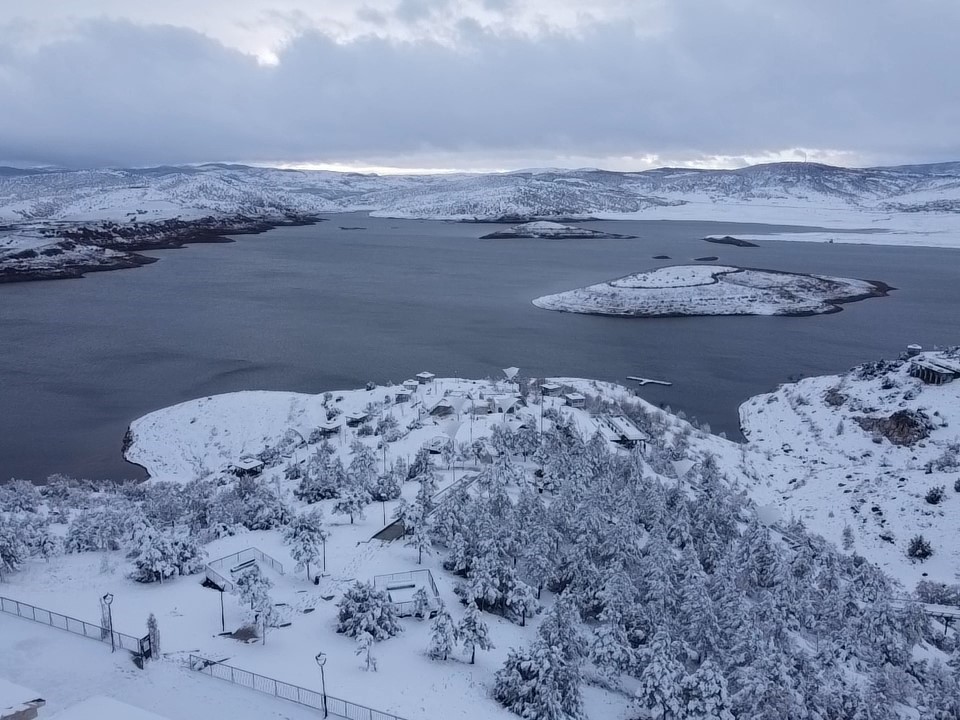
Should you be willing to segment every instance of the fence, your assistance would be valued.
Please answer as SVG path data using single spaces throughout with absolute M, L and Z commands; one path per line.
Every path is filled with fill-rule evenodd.
M 256 548 L 251 547 L 233 554 L 207 562 L 208 566 L 216 570 L 228 569 L 248 560 L 253 559 L 262 562 L 280 574 L 284 574 L 283 564 Z
M 51 611 L 5 597 L 0 596 L 0 611 L 12 615 L 99 641 L 133 653 L 142 657 L 150 657 L 149 637 L 139 638 Z
M 373 584 L 376 588 L 389 591 L 391 585 L 406 582 L 427 587 L 432 594 L 431 598 L 434 602 L 432 610 L 438 608 L 439 591 L 435 583 L 432 573 L 429 569 L 411 571 L 381 575 L 375 575 Z M 416 608 L 416 602 L 412 600 L 406 601 L 397 601 L 392 602 L 399 615 L 404 616 L 413 614 Z
M 321 711 L 325 708 L 329 715 L 350 720 L 404 720 L 399 716 L 346 701 L 342 699 L 261 675 L 219 662 L 207 660 L 192 653 L 189 657 L 190 668 L 203 674 Z

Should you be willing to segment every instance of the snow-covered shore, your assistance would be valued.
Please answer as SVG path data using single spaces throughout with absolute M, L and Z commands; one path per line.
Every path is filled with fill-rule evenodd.
M 807 315 L 837 312 L 840 304 L 885 295 L 889 288 L 881 282 L 816 275 L 807 275 L 729 266 L 684 265 L 661 268 L 566 292 L 536 298 L 532 303 L 538 307 L 558 311 L 630 317 L 658 317 L 716 315 Z

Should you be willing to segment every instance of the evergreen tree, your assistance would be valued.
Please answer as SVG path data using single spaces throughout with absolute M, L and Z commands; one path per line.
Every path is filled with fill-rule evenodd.
M 732 705 L 727 692 L 726 680 L 720 671 L 710 660 L 705 660 L 695 672 L 682 680 L 683 702 L 683 720 L 735 720 L 731 710 Z
M 673 651 L 671 639 L 666 630 L 662 629 L 657 632 L 645 656 L 645 664 L 639 677 L 636 697 L 640 706 L 655 718 L 669 720 L 681 717 L 682 707 L 682 681 L 684 674 L 683 666 L 677 661 Z
M 157 620 L 154 614 L 150 613 L 147 620 L 147 626 L 150 643 L 151 657 L 156 659 L 160 657 L 161 652 L 160 647 L 160 637 Z
M 503 668 L 496 673 L 493 693 L 495 699 L 508 709 L 526 720 L 580 720 L 584 717 L 578 675 L 563 657 L 560 650 L 538 639 L 528 650 L 520 651 L 512 649 Z
M 365 519 L 364 508 L 370 503 L 370 496 L 366 488 L 358 484 L 353 484 L 344 489 L 335 504 L 332 511 L 337 514 L 341 514 L 349 516 L 351 525 L 356 517 Z
M 370 633 L 365 631 L 356 636 L 357 645 L 355 653 L 364 659 L 364 671 L 377 671 L 377 662 L 372 652 L 374 641 L 374 636 Z
M 369 491 L 375 484 L 377 479 L 377 462 L 375 454 L 368 446 L 359 440 L 355 440 L 351 445 L 351 451 L 353 456 L 347 469 L 349 482 L 359 485 Z
M 322 555 L 323 545 L 328 537 L 328 533 L 323 528 L 323 517 L 321 508 L 316 508 L 311 511 L 295 516 L 284 532 L 284 542 L 290 545 L 290 554 L 296 563 L 296 570 L 305 570 L 308 580 L 310 577 L 310 563 L 316 564 Z
M 257 564 L 253 564 L 239 572 L 234 579 L 234 589 L 241 602 L 250 606 L 251 610 L 257 611 L 262 609 L 269 604 L 269 592 L 273 585 L 272 581 L 264 575 Z
M 441 602 L 431 627 L 431 639 L 427 654 L 433 659 L 446 661 L 453 649 L 457 640 L 457 630 L 450 615 Z
M 414 594 L 413 600 L 414 604 L 414 615 L 422 620 L 430 614 L 430 599 L 424 586 L 420 586 Z
M 433 550 L 431 538 L 432 522 L 430 516 L 425 514 L 422 506 L 417 504 L 412 507 L 415 514 L 413 532 L 406 544 L 415 548 L 418 553 L 418 565 L 422 563 L 423 553 L 432 554 Z
M 366 631 L 376 640 L 384 640 L 397 634 L 402 631 L 394 606 L 386 592 L 374 588 L 371 584 L 357 582 L 346 591 L 338 604 L 338 621 L 336 632 L 355 638 Z
M 16 526 L 6 514 L 0 514 L 0 580 L 6 574 L 14 572 L 26 561 L 28 550 Z
M 417 452 L 414 459 L 407 472 L 406 480 L 416 480 L 422 475 L 432 471 L 433 467 L 433 461 L 431 453 L 425 448 L 421 447 Z
M 160 582 L 177 574 L 177 564 L 178 556 L 177 549 L 167 535 L 154 529 L 145 519 L 135 528 L 130 555 L 136 568 L 131 574 L 131 578 L 142 583 Z
M 313 503 L 338 497 L 346 482 L 346 473 L 339 458 L 334 458 L 321 447 L 307 462 L 299 484 L 293 494 L 299 499 L 308 503 Z
M 477 648 L 488 651 L 495 647 L 489 637 L 489 631 L 487 626 L 481 618 L 479 609 L 474 602 L 468 602 L 465 615 L 457 626 L 456 634 L 463 646 L 465 651 L 471 655 L 470 663 L 474 665 Z
M 527 617 L 533 617 L 539 606 L 535 593 L 529 585 L 512 576 L 507 582 L 507 588 L 503 598 L 506 610 L 515 618 L 519 618 L 521 626 L 525 626 Z

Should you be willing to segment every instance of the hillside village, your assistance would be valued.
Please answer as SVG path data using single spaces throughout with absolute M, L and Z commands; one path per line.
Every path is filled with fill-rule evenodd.
M 269 695 L 352 718 L 624 718 L 680 717 L 680 708 L 703 708 L 701 717 L 842 718 L 910 717 L 911 709 L 957 714 L 956 571 L 956 465 L 948 419 L 960 383 L 930 384 L 912 374 L 957 358 L 950 350 L 864 366 L 841 378 L 810 378 L 747 402 L 742 409 L 747 444 L 736 444 L 645 402 L 620 385 L 568 378 L 526 378 L 510 367 L 499 381 L 440 378 L 426 371 L 401 384 L 315 394 L 244 392 L 198 399 L 149 414 L 132 424 L 125 445 L 127 458 L 145 467 L 152 479 L 143 485 L 110 487 L 59 478 L 40 488 L 17 482 L 2 487 L 3 630 L 24 623 L 22 607 L 45 608 L 128 632 L 137 664 L 130 688 L 169 667 L 225 695 Z M 888 419 L 894 408 L 925 418 L 919 437 L 906 438 Z M 3 657 L 0 674 L 29 686 L 14 657 Z M 924 535 L 932 555 L 908 557 L 912 535 Z M 941 502 L 932 505 L 921 495 L 934 484 L 945 487 Z M 43 687 L 47 703 L 57 704 L 56 687 Z M 108 591 L 110 614 L 96 617 Z

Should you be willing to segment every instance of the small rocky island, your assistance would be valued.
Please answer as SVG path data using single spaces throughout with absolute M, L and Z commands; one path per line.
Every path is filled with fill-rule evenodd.
M 526 238 L 555 239 L 630 239 L 636 236 L 604 232 L 547 221 L 534 221 L 513 226 L 507 230 L 497 231 L 484 235 L 479 239 L 503 239 Z
M 735 315 L 777 315 L 800 316 L 838 312 L 841 304 L 886 295 L 891 288 L 882 282 L 727 266 L 680 265 L 661 268 L 566 292 L 541 297 L 532 301 L 537 307 L 558 311 L 630 317 L 657 317 Z

